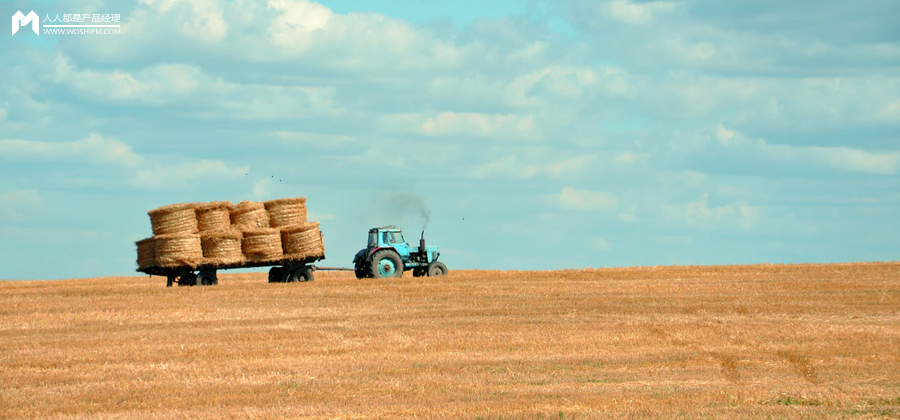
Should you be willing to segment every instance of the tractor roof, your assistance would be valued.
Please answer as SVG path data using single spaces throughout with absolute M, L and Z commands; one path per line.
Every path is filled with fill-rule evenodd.
M 388 226 L 379 227 L 370 229 L 370 232 L 381 231 L 402 231 L 400 228 L 394 225 L 386 225 Z

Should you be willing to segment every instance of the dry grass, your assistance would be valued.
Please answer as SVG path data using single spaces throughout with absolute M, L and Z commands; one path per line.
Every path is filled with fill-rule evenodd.
M 900 416 L 900 267 L 898 263 L 705 267 L 670 267 L 544 272 L 451 271 L 449 278 L 357 280 L 347 273 L 318 273 L 314 283 L 267 284 L 265 273 L 222 275 L 219 286 L 165 289 L 163 278 L 111 278 L 41 282 L 0 282 L 0 418 L 417 418 L 488 419 L 511 418 L 876 418 Z

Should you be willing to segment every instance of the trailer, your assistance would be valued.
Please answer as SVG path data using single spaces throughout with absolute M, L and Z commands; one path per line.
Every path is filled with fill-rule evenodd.
M 151 276 L 161 276 L 167 278 L 167 287 L 171 287 L 175 284 L 182 286 L 205 286 L 218 284 L 217 271 L 221 270 L 247 268 L 270 267 L 268 278 L 269 283 L 281 283 L 306 282 L 314 280 L 314 270 L 352 270 L 343 268 L 316 267 L 314 263 L 324 259 L 324 256 L 315 256 L 304 259 L 280 259 L 261 262 L 244 261 L 240 263 L 223 265 L 211 264 L 202 264 L 195 266 L 166 267 L 154 266 L 144 268 L 137 270 Z

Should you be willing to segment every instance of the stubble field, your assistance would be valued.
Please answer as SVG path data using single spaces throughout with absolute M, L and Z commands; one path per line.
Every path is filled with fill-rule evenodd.
M 900 417 L 900 263 L 857 263 L 853 264 L 662 267 L 535 272 L 453 271 L 447 278 L 356 280 L 351 273 L 318 273 L 315 283 L 266 284 L 265 273 L 221 275 L 219 286 L 165 289 L 163 278 L 132 277 L 0 283 L 0 418 L 191 418 L 448 418 L 452 419 L 563 418 L 869 418 Z

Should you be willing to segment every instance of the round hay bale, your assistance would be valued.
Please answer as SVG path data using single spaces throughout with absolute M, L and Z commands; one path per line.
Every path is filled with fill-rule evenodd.
M 291 228 L 286 228 L 282 230 L 282 245 L 285 259 L 294 259 L 301 260 L 316 257 L 324 257 L 324 245 L 318 222 L 314 222 Z
M 241 230 L 255 230 L 269 228 L 269 217 L 266 211 L 263 203 L 244 201 L 233 206 L 230 215 L 232 225 Z
M 283 253 L 282 254 L 281 236 L 280 231 L 276 229 L 258 229 L 254 230 L 247 230 L 243 232 L 242 248 L 244 256 L 247 260 L 254 262 L 264 262 L 282 259 Z
M 155 237 L 155 243 L 156 265 L 169 268 L 180 267 L 189 267 L 193 268 L 202 263 L 203 257 L 201 238 L 199 234 L 174 234 L 172 235 L 159 235 Z
M 149 238 L 136 242 L 137 250 L 137 264 L 139 269 L 145 269 L 154 266 L 156 261 L 155 242 L 155 238 Z
M 196 210 L 199 232 L 208 232 L 219 231 L 231 229 L 231 203 L 227 202 L 209 202 L 196 205 Z
M 307 220 L 306 198 L 302 197 L 296 198 L 288 198 L 266 201 L 264 204 L 270 220 L 270 226 L 273 228 L 278 228 L 299 226 L 305 224 Z
M 160 207 L 149 211 L 148 214 L 150 216 L 152 228 L 154 235 L 189 234 L 193 234 L 198 233 L 198 226 L 196 212 L 194 203 L 181 203 Z
M 201 234 L 201 240 L 203 256 L 203 264 L 222 266 L 240 264 L 244 262 L 244 258 L 242 248 L 242 233 L 231 229 L 206 232 Z

